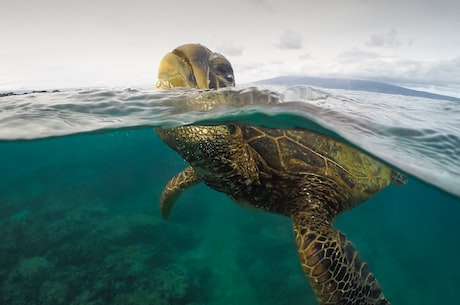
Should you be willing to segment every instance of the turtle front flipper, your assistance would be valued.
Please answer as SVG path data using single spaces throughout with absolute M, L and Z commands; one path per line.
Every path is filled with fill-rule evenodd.
M 160 200 L 160 204 L 161 214 L 164 219 L 167 219 L 174 204 L 177 199 L 182 192 L 189 187 L 198 183 L 201 181 L 193 167 L 189 166 L 174 177 L 168 182 L 163 191 Z
M 332 226 L 332 217 L 328 217 L 329 213 L 324 209 L 318 207 L 305 211 L 299 212 L 292 216 L 295 236 L 299 257 L 304 271 L 321 305 L 339 305 L 387 305 L 391 304 L 385 298 L 379 285 L 373 274 L 369 272 L 367 264 L 361 261 L 351 242 L 346 239 L 345 235 L 336 230 Z

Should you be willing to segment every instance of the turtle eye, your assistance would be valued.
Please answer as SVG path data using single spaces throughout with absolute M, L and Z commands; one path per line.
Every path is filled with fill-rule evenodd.
M 223 76 L 226 75 L 232 78 L 233 80 L 233 71 L 230 65 L 224 64 L 218 64 L 214 67 L 215 73 Z

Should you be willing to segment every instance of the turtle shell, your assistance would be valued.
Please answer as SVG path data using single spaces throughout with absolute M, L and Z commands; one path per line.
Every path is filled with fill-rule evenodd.
M 358 203 L 367 199 L 375 193 L 388 185 L 391 181 L 391 169 L 382 163 L 350 146 L 325 135 L 304 129 L 274 129 L 243 125 L 241 127 L 243 140 L 256 151 L 271 169 L 283 175 L 307 176 L 312 174 L 332 179 L 350 191 L 353 202 Z

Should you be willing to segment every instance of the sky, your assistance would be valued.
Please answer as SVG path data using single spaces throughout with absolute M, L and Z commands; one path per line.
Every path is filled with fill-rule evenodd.
M 460 96 L 460 0 L 282 0 L 185 1 L 121 0 L 76 0 L 72 2 L 63 0 L 10 0 L 1 4 L 0 31 L 1 35 L 0 60 L 0 90 L 73 88 L 78 87 L 128 87 L 150 85 L 154 86 L 159 62 L 165 53 L 184 43 L 200 43 L 228 58 L 234 67 L 236 83 L 242 84 L 283 75 L 298 75 L 376 80 Z

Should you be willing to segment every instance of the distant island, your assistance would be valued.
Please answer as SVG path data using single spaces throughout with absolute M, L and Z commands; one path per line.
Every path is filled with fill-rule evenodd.
M 361 91 L 385 93 L 428 98 L 433 99 L 447 100 L 451 101 L 460 102 L 460 98 L 449 96 L 431 93 L 423 91 L 414 90 L 394 85 L 373 81 L 349 79 L 331 78 L 326 78 L 302 76 L 282 76 L 274 78 L 257 81 L 256 84 L 279 85 L 309 85 L 333 89 L 340 89 Z

